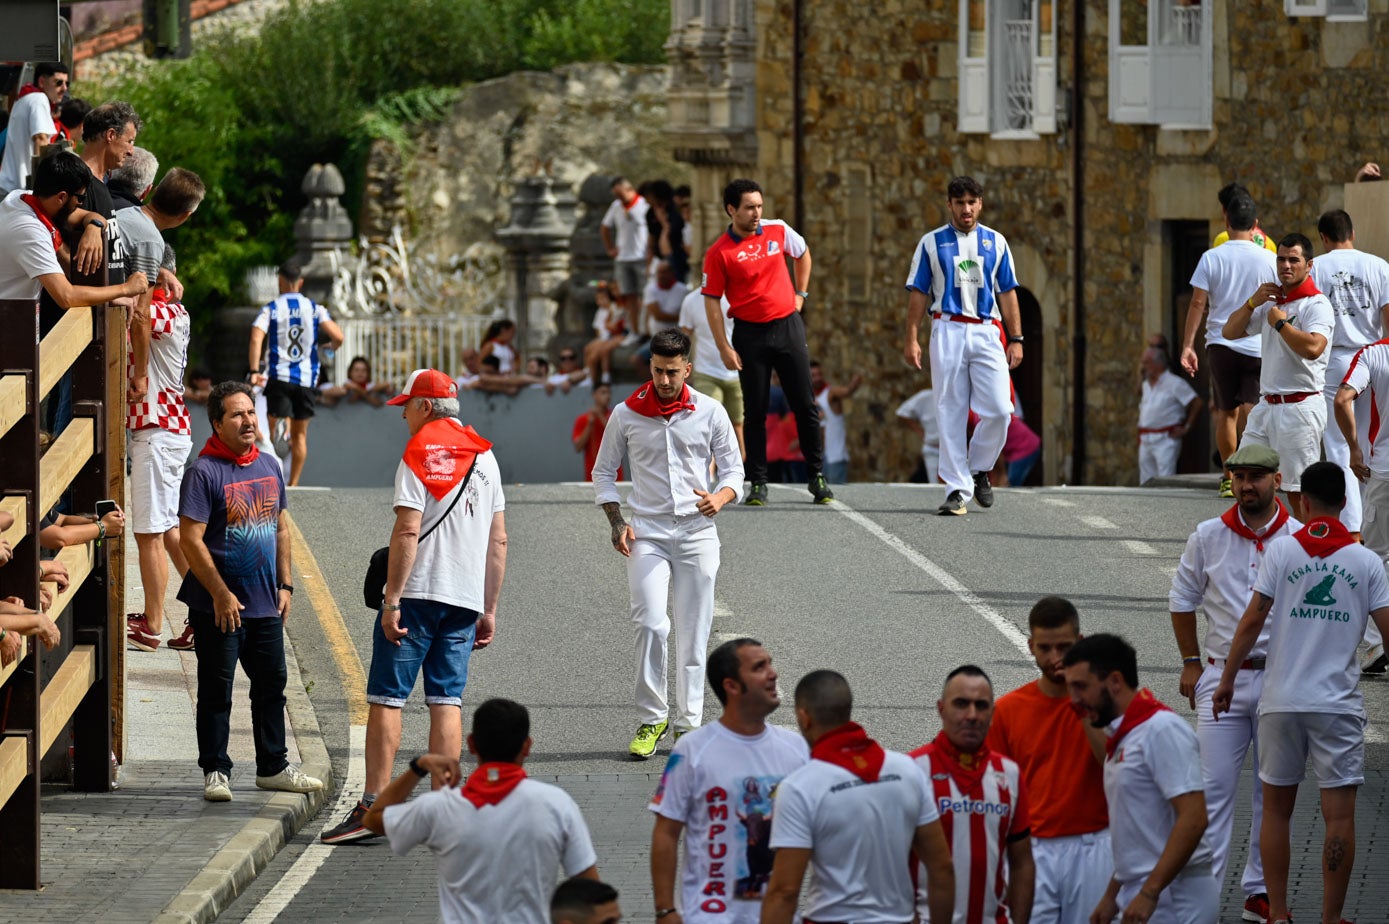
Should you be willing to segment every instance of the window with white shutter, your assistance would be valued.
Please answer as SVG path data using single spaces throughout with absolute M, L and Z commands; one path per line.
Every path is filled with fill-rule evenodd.
M 1326 21 L 1331 22 L 1353 22 L 1368 21 L 1368 5 L 1367 0 L 1326 0 Z
M 1292 17 L 1319 17 L 1326 16 L 1327 0 L 1285 0 L 1285 15 Z
M 1001 138 L 1028 138 L 1056 132 L 1055 0 L 959 0 L 959 79 L 958 130 L 965 133 L 988 133 Z
M 1213 82 L 1210 0 L 1110 0 L 1109 39 L 1109 120 L 1118 123 L 1154 124 L 1173 129 L 1207 129 L 1211 125 Z

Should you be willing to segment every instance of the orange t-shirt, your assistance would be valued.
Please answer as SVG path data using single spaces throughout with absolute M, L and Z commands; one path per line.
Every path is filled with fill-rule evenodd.
M 1051 838 L 1097 832 L 1109 826 L 1101 765 L 1096 759 L 1068 696 L 1047 697 L 1036 680 L 1000 698 L 996 704 L 987 744 L 1019 763 L 1030 807 L 1032 837 Z

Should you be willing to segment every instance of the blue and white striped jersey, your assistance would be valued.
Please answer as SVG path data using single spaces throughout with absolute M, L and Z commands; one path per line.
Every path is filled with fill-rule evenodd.
M 996 296 L 1018 287 L 1011 252 L 1004 237 L 986 226 L 978 225 L 974 231 L 964 234 L 948 223 L 923 236 L 916 247 L 906 283 L 906 289 L 919 291 L 931 297 L 931 311 L 946 314 L 957 314 L 988 320 L 1001 320 L 996 304 Z
M 284 293 L 264 306 L 253 325 L 265 333 L 269 346 L 268 377 L 276 381 L 308 387 L 316 387 L 320 364 L 316 347 L 320 324 L 331 319 L 325 307 L 299 293 Z

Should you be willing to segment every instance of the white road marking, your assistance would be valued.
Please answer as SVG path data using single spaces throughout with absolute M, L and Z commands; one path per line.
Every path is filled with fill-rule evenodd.
M 713 607 L 713 618 L 716 624 L 721 620 L 731 619 L 733 615 L 732 612 L 722 600 L 716 596 Z
M 863 528 L 900 554 L 944 588 L 952 593 L 964 604 L 993 626 L 1022 653 L 1029 656 L 1026 637 L 1012 622 L 995 610 L 947 571 L 920 553 L 867 517 L 840 501 L 836 501 L 831 507 Z
M 1119 529 L 1116 524 L 1103 517 L 1097 516 L 1081 516 L 1079 518 L 1082 523 L 1094 529 L 1102 529 L 1106 530 Z
M 1140 540 L 1122 540 L 1122 545 L 1130 551 L 1138 555 L 1156 555 L 1157 551 L 1152 545 Z
M 1372 724 L 1367 723 L 1365 727 L 1364 738 L 1366 743 L 1381 744 L 1386 743 L 1386 734 L 1376 726 Z
M 1047 504 L 1059 507 L 1072 507 L 1077 506 L 1072 502 L 1060 498 L 1050 497 L 1043 497 L 1042 501 Z
M 289 904 L 312 879 L 333 850 L 350 848 L 335 848 L 315 839 L 304 851 L 279 881 L 262 899 L 244 920 L 248 924 L 272 924 Z M 349 747 L 346 778 L 336 801 L 322 830 L 326 831 L 340 822 L 357 802 L 365 783 L 365 725 L 349 726 Z

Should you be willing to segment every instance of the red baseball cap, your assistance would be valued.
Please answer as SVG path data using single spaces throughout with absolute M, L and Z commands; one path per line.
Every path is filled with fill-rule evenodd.
M 387 405 L 403 405 L 412 398 L 456 398 L 458 394 L 457 385 L 453 379 L 444 373 L 433 369 L 419 369 L 411 373 L 406 382 L 401 394 L 387 401 Z

